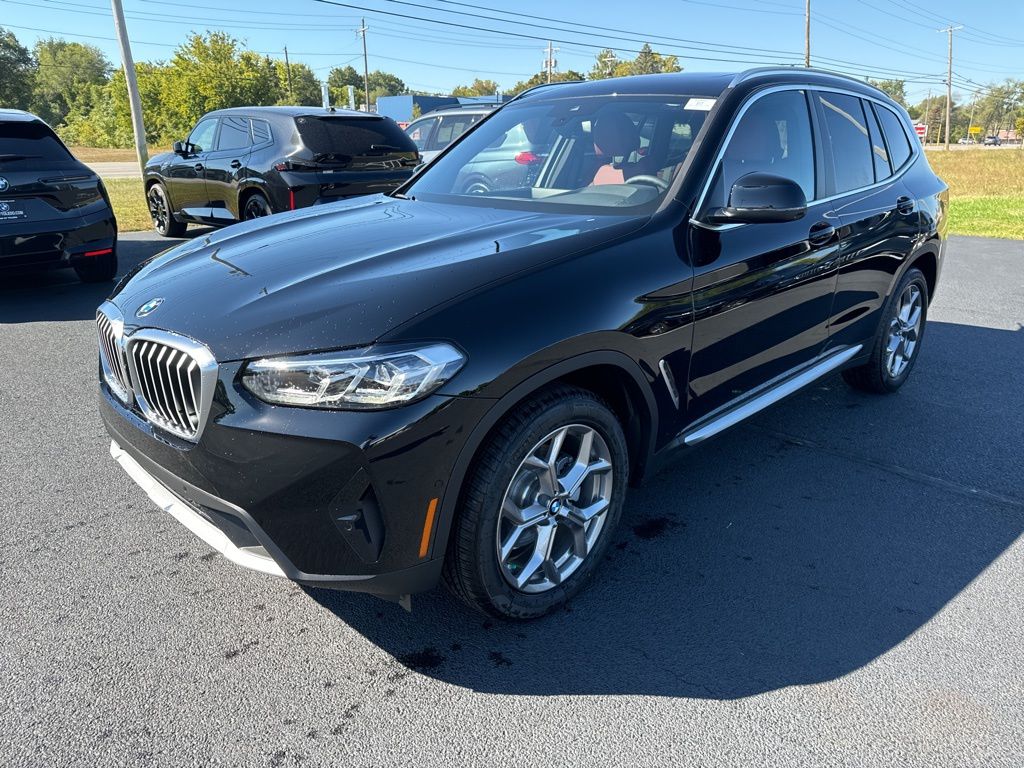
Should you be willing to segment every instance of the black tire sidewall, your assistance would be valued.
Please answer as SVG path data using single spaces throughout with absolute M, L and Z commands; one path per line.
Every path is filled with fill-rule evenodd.
M 569 400 L 563 400 L 546 409 L 514 432 L 511 440 L 488 446 L 487 450 L 501 453 L 499 470 L 495 476 L 489 477 L 480 508 L 475 510 L 476 528 L 474 532 L 475 579 L 498 614 L 512 618 L 534 618 L 562 605 L 579 591 L 605 557 L 608 546 L 621 516 L 628 478 L 628 451 L 622 429 L 612 411 L 597 399 L 585 393 L 578 393 Z M 529 594 L 518 591 L 508 583 L 502 574 L 496 550 L 496 534 L 501 504 L 513 475 L 528 451 L 551 432 L 568 424 L 580 424 L 596 429 L 605 441 L 611 453 L 614 473 L 612 497 L 603 528 L 594 547 L 580 566 L 565 582 L 543 593 Z
M 158 234 L 164 237 L 173 237 L 180 234 L 179 229 L 178 222 L 176 222 L 166 190 L 161 183 L 156 183 L 150 188 L 149 193 L 158 195 L 162 201 L 166 211 L 166 225 L 162 228 L 154 224 L 154 228 Z
M 272 214 L 272 210 L 266 197 L 261 193 L 254 193 L 246 199 L 245 204 L 242 210 L 242 221 L 251 221 L 259 218 L 263 218 Z M 250 205 L 257 200 L 262 201 L 263 207 L 266 212 L 261 216 L 248 217 L 247 214 Z
M 930 298 L 926 279 L 920 270 L 913 268 L 906 273 L 891 296 L 879 332 L 874 358 L 874 362 L 883 387 L 890 392 L 898 390 L 908 379 L 920 355 L 926 331 Z M 890 376 L 886 363 L 886 352 L 890 323 L 898 308 L 900 298 L 910 284 L 917 285 L 922 295 L 922 310 L 921 327 L 914 353 L 905 369 L 896 377 Z

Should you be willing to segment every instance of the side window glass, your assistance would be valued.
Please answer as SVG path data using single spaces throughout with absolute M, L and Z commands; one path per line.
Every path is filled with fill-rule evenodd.
M 729 192 L 736 181 L 749 173 L 764 172 L 784 177 L 799 184 L 808 200 L 815 199 L 815 176 L 814 147 L 807 101 L 803 91 L 794 90 L 774 93 L 758 98 L 744 113 L 730 139 L 719 169 L 710 199 L 714 208 L 727 204 Z
M 272 136 L 269 123 L 263 120 L 255 119 L 251 121 L 252 136 L 254 144 L 261 144 L 271 140 Z
M 221 119 L 221 125 L 218 143 L 218 149 L 225 150 L 247 149 L 251 144 L 249 120 L 243 117 L 227 117 Z
M 436 150 L 443 149 L 460 136 L 475 122 L 472 118 L 472 116 L 452 116 L 442 117 L 440 124 L 435 132 L 434 139 L 430 148 Z
M 432 128 L 437 123 L 437 118 L 432 118 L 414 122 L 406 128 L 406 133 L 416 146 L 419 151 L 424 149 L 430 137 Z
M 824 117 L 824 129 L 830 140 L 836 187 L 835 192 L 840 193 L 874 184 L 874 166 L 869 135 L 861 100 L 855 97 L 834 93 L 817 94 Z
M 912 154 L 912 150 L 902 121 L 892 110 L 878 105 L 875 109 L 879 119 L 885 139 L 892 164 L 893 169 L 897 170 L 905 164 Z
M 192 151 L 197 153 L 213 149 L 213 141 L 216 133 L 217 121 L 214 117 L 200 121 L 190 134 L 187 141 L 191 146 Z
M 892 175 L 892 169 L 890 165 L 889 156 L 877 120 L 869 102 L 863 100 L 862 104 L 868 124 L 876 181 L 881 181 Z

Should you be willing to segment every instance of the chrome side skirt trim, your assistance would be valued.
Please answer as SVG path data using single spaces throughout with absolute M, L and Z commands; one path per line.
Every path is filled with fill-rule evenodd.
M 833 350 L 809 366 L 797 369 L 743 395 L 739 398 L 724 405 L 701 419 L 682 433 L 682 442 L 688 446 L 693 446 L 727 429 L 778 402 L 849 361 L 862 350 L 863 344 Z
M 239 548 L 220 530 L 179 499 L 151 475 L 113 440 L 110 446 L 110 454 L 136 483 L 143 489 L 154 503 L 227 559 L 239 565 L 271 575 L 285 577 L 283 570 L 262 548 Z

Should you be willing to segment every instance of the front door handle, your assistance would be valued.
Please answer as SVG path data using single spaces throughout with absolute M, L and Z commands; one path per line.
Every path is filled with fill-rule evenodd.
M 232 169 L 237 169 L 241 168 L 241 162 L 236 159 L 231 161 L 230 165 Z
M 811 243 L 818 244 L 826 243 L 834 237 L 836 233 L 835 227 L 827 221 L 821 221 L 812 226 L 809 233 L 808 238 Z
M 906 215 L 914 212 L 915 208 L 915 203 L 913 199 L 907 196 L 902 196 L 897 199 L 896 203 L 897 211 L 902 214 Z
M 200 163 L 196 163 L 194 166 L 195 171 L 198 173 L 202 173 L 204 169 L 204 165 Z

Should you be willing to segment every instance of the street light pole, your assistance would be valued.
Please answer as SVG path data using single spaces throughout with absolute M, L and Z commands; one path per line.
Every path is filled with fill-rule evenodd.
M 142 110 L 135 67 L 130 47 L 121 0 L 111 0 L 112 6 L 112 13 L 126 79 L 133 133 L 140 170 L 144 170 L 148 157 Z

